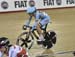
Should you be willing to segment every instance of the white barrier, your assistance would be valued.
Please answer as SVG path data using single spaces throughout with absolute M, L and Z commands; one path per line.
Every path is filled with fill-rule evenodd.
M 55 8 L 68 7 L 74 7 L 75 5 L 75 0 L 34 0 L 36 4 L 36 8 L 39 9 L 45 9 L 48 8 L 46 9 L 51 8 Z M 0 0 L 0 12 L 16 11 L 25 10 L 26 10 L 26 9 L 28 6 L 28 1 L 30 0 Z

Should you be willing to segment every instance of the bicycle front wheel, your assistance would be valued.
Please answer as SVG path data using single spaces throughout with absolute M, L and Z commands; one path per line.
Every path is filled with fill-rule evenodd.
M 16 44 L 21 46 L 25 48 L 31 49 L 32 45 L 33 47 L 34 41 L 34 37 L 28 32 L 24 32 L 22 33 L 18 36 Z

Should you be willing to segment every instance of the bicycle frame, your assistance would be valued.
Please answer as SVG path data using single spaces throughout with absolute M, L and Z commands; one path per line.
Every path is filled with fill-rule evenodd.
M 28 27 L 29 29 L 29 34 L 33 33 L 32 34 L 36 37 L 34 38 L 39 39 L 35 32 L 33 32 L 37 30 L 35 29 L 32 31 L 31 32 L 32 26 L 28 26 L 24 25 L 26 26 L 25 31 Z M 48 23 L 47 25 L 46 23 L 45 28 L 42 28 L 41 26 L 42 31 L 43 29 L 43 34 L 47 33 L 46 32 L 47 27 Z M 37 31 L 37 33 L 38 33 L 38 32 Z
M 47 33 L 46 32 L 47 27 L 48 23 L 47 25 L 46 23 L 45 28 L 40 28 L 43 30 L 43 34 Z M 35 32 L 33 31 L 37 30 L 35 28 L 32 32 L 36 39 L 39 39 Z M 38 32 L 37 31 L 37 33 L 38 33 Z
M 29 31 L 28 32 L 25 31 L 25 32 L 22 33 L 18 36 L 17 43 L 15 43 L 19 45 L 19 40 L 23 42 L 20 46 L 22 46 L 25 45 L 25 47 L 27 47 L 27 48 L 30 49 L 32 46 L 34 42 L 34 37 L 37 39 L 39 39 L 39 37 L 37 35 L 34 31 L 36 31 L 36 29 L 33 30 L 33 31 L 31 31 L 32 27 L 31 26 L 25 26 L 25 29 L 24 30 L 27 30 L 27 28 L 29 28 Z M 44 29 L 42 29 L 43 30 L 43 33 L 46 33 L 47 24 Z M 26 37 L 24 39 L 23 38 L 21 38 L 23 35 L 26 35 Z M 28 48 L 28 44 L 26 43 L 31 42 L 30 46 L 29 46 L 29 48 Z M 29 40 L 31 36 L 31 40 Z M 35 36 L 33 37 L 33 36 Z

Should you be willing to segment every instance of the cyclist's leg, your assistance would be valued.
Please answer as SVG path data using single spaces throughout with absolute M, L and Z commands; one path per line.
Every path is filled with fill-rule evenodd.
M 43 38 L 42 31 L 40 27 L 41 27 L 41 24 L 38 23 L 36 27 L 37 31 L 39 35 L 39 40 L 43 40 Z
M 49 23 L 49 19 L 46 19 L 46 18 L 42 20 L 41 19 L 40 23 L 37 24 L 36 28 L 39 34 L 39 38 L 42 42 L 44 39 L 44 37 L 43 36 L 41 27 L 42 27 L 47 24 Z

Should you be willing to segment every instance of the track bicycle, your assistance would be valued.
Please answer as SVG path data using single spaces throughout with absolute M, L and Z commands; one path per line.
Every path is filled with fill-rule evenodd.
M 31 49 L 31 48 L 33 45 L 36 38 L 38 41 L 39 37 L 37 34 L 39 33 L 36 34 L 35 31 L 38 31 L 35 29 L 32 31 L 31 32 L 32 26 L 28 26 L 24 25 L 23 28 L 24 30 L 27 30 L 28 28 L 28 31 L 25 31 L 23 32 L 18 36 L 16 44 L 17 44 L 23 47 L 24 46 L 26 48 Z M 56 33 L 53 31 L 47 31 L 49 32 L 46 31 L 47 27 L 48 24 L 46 24 L 44 28 L 40 28 L 43 30 L 43 34 L 45 41 L 42 42 L 43 47 L 46 47 L 47 49 L 52 48 L 55 43 L 56 45 Z M 36 42 L 39 44 L 40 44 L 40 42 Z M 24 28 L 24 27 L 25 27 L 26 28 Z

